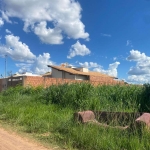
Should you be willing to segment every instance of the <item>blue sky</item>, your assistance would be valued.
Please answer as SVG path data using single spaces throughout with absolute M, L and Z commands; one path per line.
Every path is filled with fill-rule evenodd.
M 7 55 L 7 74 L 19 72 L 20 73 L 26 71 L 36 74 L 42 74 L 51 70 L 47 66 L 48 64 L 55 65 L 61 65 L 61 63 L 67 63 L 74 66 L 81 66 L 88 67 L 89 70 L 96 71 L 117 77 L 131 83 L 145 83 L 150 82 L 150 50 L 149 52 L 150 44 L 150 0 L 97 0 L 93 1 L 89 0 L 20 0 L 22 1 L 14 0 L 0 0 L 0 74 L 5 77 L 5 55 Z

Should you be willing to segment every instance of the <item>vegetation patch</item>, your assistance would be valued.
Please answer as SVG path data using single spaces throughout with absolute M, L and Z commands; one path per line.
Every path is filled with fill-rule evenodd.
M 29 133 L 33 133 L 37 134 L 39 139 L 49 142 L 55 141 L 61 144 L 63 148 L 69 149 L 100 150 L 126 150 L 139 150 L 150 149 L 149 141 L 150 135 L 149 131 L 143 128 L 142 135 L 137 131 L 135 132 L 122 131 L 112 128 L 106 128 L 98 126 L 94 124 L 87 124 L 85 125 L 75 122 L 73 116 L 74 112 L 82 111 L 87 110 L 111 112 L 131 112 L 150 112 L 150 85 L 146 84 L 142 86 L 132 85 L 107 85 L 99 86 L 95 87 L 90 84 L 86 83 L 72 83 L 74 84 L 53 85 L 45 89 L 41 87 L 36 88 L 30 87 L 25 88 L 18 86 L 14 88 L 10 88 L 0 94 L 0 120 L 7 121 L 18 126 L 22 126 L 23 131 Z M 129 119 L 129 122 L 133 121 Z

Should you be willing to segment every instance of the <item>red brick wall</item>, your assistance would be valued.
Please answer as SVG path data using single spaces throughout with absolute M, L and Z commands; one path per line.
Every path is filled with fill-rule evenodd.
M 123 81 L 119 81 L 112 79 L 114 78 L 106 77 L 92 76 L 90 76 L 90 82 L 91 82 L 97 85 L 98 84 L 102 84 L 111 85 L 120 84 L 124 84 L 124 82 Z
M 107 84 L 123 84 L 123 82 L 112 80 L 114 79 L 108 78 L 98 78 L 94 76 L 92 76 L 90 77 L 90 81 L 80 80 L 65 79 L 57 78 L 41 77 L 29 76 L 25 76 L 27 77 L 24 77 L 23 85 L 25 86 L 29 85 L 35 87 L 40 86 L 47 87 L 54 84 L 72 83 L 88 82 L 96 86 L 98 85 Z
M 23 86 L 27 86 L 29 85 L 35 87 L 40 86 L 47 87 L 54 84 L 72 83 L 76 83 L 85 82 L 90 83 L 96 86 L 98 85 L 102 85 L 104 84 L 108 85 L 123 84 L 125 83 L 122 81 L 116 81 L 111 78 L 107 77 L 100 77 L 94 76 L 90 76 L 90 81 L 80 80 L 65 79 L 57 78 L 42 77 L 36 76 L 26 76 L 22 77 L 23 79 Z M 0 91 L 2 91 L 2 80 L 4 79 L 0 79 Z M 8 88 L 9 86 L 9 82 L 8 84 Z M 18 84 L 15 84 L 14 87 L 16 85 Z M 12 86 L 14 85 L 11 85 L 10 86 Z M 13 82 L 15 83 L 16 83 L 16 82 Z M 17 82 L 18 83 L 18 80 Z
M 79 80 L 64 79 L 58 78 L 41 77 L 29 76 L 25 76 L 27 77 L 24 77 L 24 81 L 23 84 L 24 86 L 28 86 L 28 85 L 36 87 L 38 86 L 42 86 L 47 87 L 54 84 L 59 84 L 68 83 L 83 82 Z

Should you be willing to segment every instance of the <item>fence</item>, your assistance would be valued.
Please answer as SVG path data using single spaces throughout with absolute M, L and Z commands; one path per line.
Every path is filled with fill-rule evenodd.
M 90 80 L 76 80 L 70 79 L 54 78 L 47 77 L 35 76 L 21 76 L 19 77 L 10 77 L 6 79 L 0 79 L 0 91 L 5 90 L 7 88 L 16 86 L 17 85 L 21 85 L 25 87 L 30 85 L 31 86 L 35 87 L 40 86 L 46 87 L 56 84 L 56 85 L 60 84 L 69 83 L 79 83 L 83 82 L 90 83 L 95 86 L 100 85 L 111 85 L 120 84 L 124 84 L 124 82 L 122 81 L 118 81 L 111 79 L 113 78 L 103 77 L 90 77 Z M 7 85 L 6 88 L 5 88 L 5 85 Z
M 123 84 L 125 83 L 122 81 L 117 81 L 110 78 L 105 78 L 103 77 L 101 81 L 99 78 L 99 81 L 95 81 L 83 80 L 77 80 L 67 79 L 57 78 L 41 77 L 26 76 L 25 78 L 24 76 L 24 84 L 22 85 L 26 86 L 29 85 L 35 87 L 40 86 L 47 87 L 54 84 L 58 84 L 71 83 L 77 83 L 84 82 L 91 83 L 91 84 L 96 86 L 99 85 L 104 85 L 102 84 L 108 85 Z

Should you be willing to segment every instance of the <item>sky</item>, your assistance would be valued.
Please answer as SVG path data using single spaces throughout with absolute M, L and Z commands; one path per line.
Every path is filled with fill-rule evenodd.
M 52 70 L 46 66 L 49 65 L 60 65 L 64 63 L 77 67 L 83 66 L 92 71 L 96 71 L 116 77 L 129 83 L 139 84 L 148 83 L 150 82 L 150 8 L 150 0 L 69 0 L 0 0 L 0 73 L 1 77 L 5 77 L 5 66 L 6 68 L 6 76 L 17 73 L 27 72 L 31 72 L 34 74 L 43 74 Z

